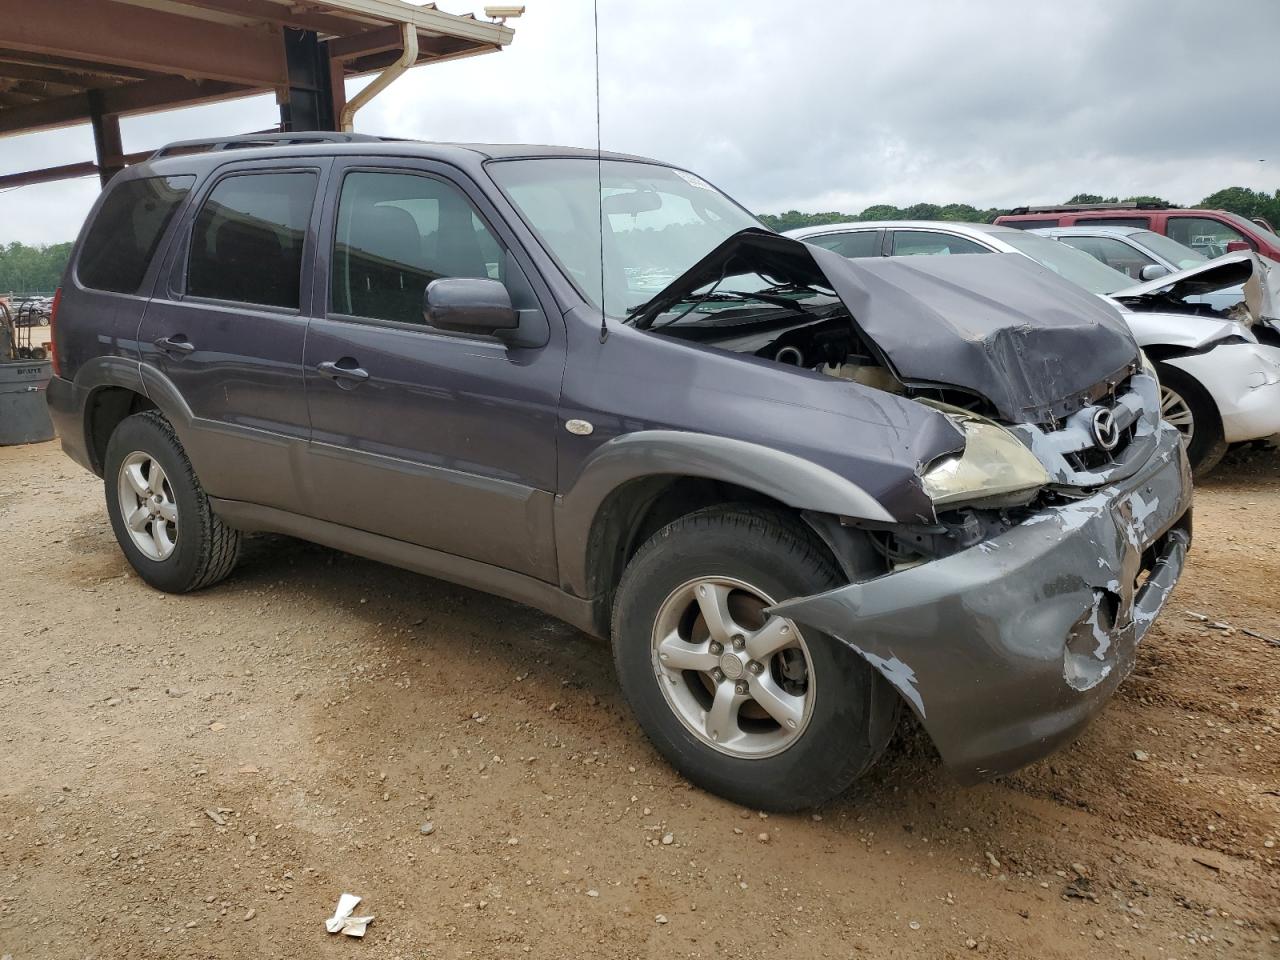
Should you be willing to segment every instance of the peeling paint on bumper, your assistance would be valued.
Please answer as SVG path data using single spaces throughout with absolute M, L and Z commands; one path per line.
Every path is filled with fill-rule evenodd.
M 1190 540 L 1191 478 L 1177 430 L 1162 424 L 1156 451 L 1146 466 L 1119 484 L 1100 489 L 1089 497 L 1049 509 L 1005 533 L 949 557 L 866 582 L 779 604 L 771 611 L 846 642 L 874 665 L 910 704 L 933 739 L 947 767 L 965 783 L 1007 773 L 1044 756 L 1075 738 L 1133 668 L 1136 648 L 1179 577 Z M 1149 574 L 1140 588 L 1136 582 L 1143 570 Z

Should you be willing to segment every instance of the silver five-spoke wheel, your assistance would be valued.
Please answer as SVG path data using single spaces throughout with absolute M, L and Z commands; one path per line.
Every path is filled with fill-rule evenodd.
M 1187 401 L 1178 393 L 1166 386 L 1161 387 L 1161 415 L 1163 419 L 1175 427 L 1182 433 L 1184 442 L 1190 444 L 1194 437 L 1194 415 Z
M 696 737 L 723 753 L 746 758 L 770 757 L 786 749 L 803 734 L 812 711 L 814 696 L 812 666 L 804 639 L 791 621 L 764 613 L 775 602 L 763 592 L 743 582 L 727 578 L 702 578 L 682 584 L 662 602 L 652 632 L 653 663 L 663 694 L 677 717 Z
M 139 451 L 127 455 L 120 465 L 118 491 L 121 512 L 133 544 L 149 559 L 159 561 L 167 559 L 176 549 L 178 512 L 172 489 L 163 468 L 151 455 Z

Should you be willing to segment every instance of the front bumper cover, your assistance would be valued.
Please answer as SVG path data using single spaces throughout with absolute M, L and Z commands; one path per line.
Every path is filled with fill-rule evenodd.
M 1122 482 L 1096 491 L 1091 496 L 1047 509 L 1007 532 L 953 555 L 875 579 L 779 604 L 770 611 L 828 634 L 851 646 L 885 676 L 912 706 L 952 773 L 967 783 L 1013 771 L 1069 742 L 1091 719 L 1133 667 L 1136 647 L 1180 576 L 1190 539 L 1191 478 L 1177 430 L 1162 424 L 1155 452 L 1146 466 Z

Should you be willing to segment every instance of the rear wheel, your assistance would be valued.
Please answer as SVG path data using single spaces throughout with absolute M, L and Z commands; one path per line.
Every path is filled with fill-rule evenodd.
M 642 728 L 662 754 L 690 781 L 744 805 L 773 810 L 793 810 L 817 805 L 841 793 L 879 758 L 897 722 L 898 695 L 855 651 L 834 639 L 764 612 L 773 603 L 839 586 L 841 577 L 812 535 L 786 515 L 745 506 L 714 508 L 689 515 L 667 526 L 640 549 L 625 571 L 615 603 L 612 637 L 621 686 Z
M 1189 461 L 1195 476 L 1204 477 L 1216 466 L 1229 447 L 1224 439 L 1221 419 L 1213 399 L 1198 381 L 1180 369 L 1159 362 L 1157 370 L 1161 386 L 1161 416 L 1182 433 Z
M 171 425 L 157 410 L 128 416 L 117 426 L 108 443 L 104 466 L 107 506 L 113 530 L 125 556 L 144 581 L 165 592 L 183 593 L 209 586 L 225 578 L 234 567 L 239 553 L 240 533 L 226 526 L 211 510 L 207 498 Z

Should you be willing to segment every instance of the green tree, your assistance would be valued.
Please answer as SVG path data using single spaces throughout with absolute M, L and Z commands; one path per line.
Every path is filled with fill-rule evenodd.
M 1218 191 L 1204 198 L 1200 205 L 1205 208 L 1226 210 L 1248 218 L 1261 217 L 1274 225 L 1280 225 L 1280 189 L 1270 195 L 1264 192 L 1242 187 L 1230 187 Z
M 0 247 L 0 295 L 7 293 L 21 294 L 52 291 L 59 285 L 71 251 L 72 244 L 68 242 L 44 246 L 28 246 L 16 241 Z

